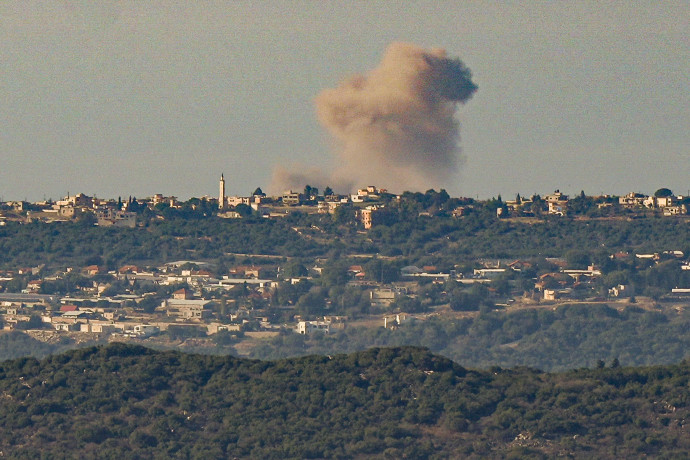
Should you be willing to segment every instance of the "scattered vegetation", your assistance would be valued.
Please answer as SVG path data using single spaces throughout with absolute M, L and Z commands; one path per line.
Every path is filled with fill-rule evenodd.
M 664 313 L 644 310 L 631 305 L 621 312 L 605 305 L 587 304 L 574 304 L 552 309 L 529 309 L 513 312 L 482 310 L 478 316 L 458 319 L 435 317 L 422 321 L 409 322 L 396 329 L 348 327 L 342 330 L 333 330 L 330 335 L 314 334 L 308 337 L 291 333 L 267 340 L 251 350 L 249 357 L 271 359 L 317 353 L 326 354 L 360 351 L 375 346 L 399 346 L 406 345 L 423 346 L 466 366 L 486 368 L 496 365 L 505 367 L 524 366 L 552 371 L 592 366 L 599 360 L 611 361 L 617 359 L 626 366 L 675 363 L 687 357 L 690 341 L 685 331 L 690 330 L 690 311 Z

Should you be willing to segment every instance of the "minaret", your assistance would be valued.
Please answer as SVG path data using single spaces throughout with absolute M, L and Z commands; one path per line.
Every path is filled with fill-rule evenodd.
M 224 209 L 226 201 L 225 196 L 225 183 L 224 176 L 222 173 L 221 176 L 219 186 L 219 209 Z

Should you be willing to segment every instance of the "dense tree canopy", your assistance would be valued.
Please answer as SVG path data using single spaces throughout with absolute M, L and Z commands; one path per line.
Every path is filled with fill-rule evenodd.
M 553 457 L 564 451 L 577 457 L 618 458 L 647 457 L 683 457 L 690 449 L 690 442 L 682 427 L 689 416 L 686 385 L 690 379 L 690 367 L 686 364 L 645 368 L 605 367 L 578 370 L 560 374 L 545 374 L 525 368 L 506 370 L 496 366 L 488 371 L 471 371 L 420 348 L 379 348 L 360 353 L 267 362 L 156 351 L 114 343 L 106 347 L 88 348 L 52 356 L 41 361 L 24 358 L 0 363 L 0 388 L 4 400 L 0 413 L 0 450 L 14 458 L 62 457 L 73 452 L 85 457 L 214 458 L 349 458 L 357 457 L 422 458 Z

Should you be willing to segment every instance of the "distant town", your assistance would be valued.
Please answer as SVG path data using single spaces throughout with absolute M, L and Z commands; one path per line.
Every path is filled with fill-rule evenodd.
M 180 202 L 177 197 L 158 194 L 142 199 L 130 196 L 125 199 L 101 199 L 81 193 L 65 197 L 57 202 L 52 200 L 34 202 L 18 201 L 0 202 L 0 225 L 9 221 L 28 222 L 39 221 L 47 223 L 72 220 L 85 215 L 95 216 L 97 226 L 111 226 L 134 227 L 137 223 L 136 212 L 144 208 L 153 210 L 192 208 L 214 209 L 207 215 L 230 219 L 245 217 L 249 211 L 266 218 L 279 218 L 296 211 L 307 213 L 334 214 L 338 208 L 344 205 L 355 205 L 358 220 L 366 230 L 378 224 L 378 217 L 386 213 L 386 204 L 401 199 L 401 195 L 390 194 L 387 190 L 371 186 L 359 189 L 356 193 L 343 195 L 334 193 L 330 187 L 326 187 L 321 194 L 318 188 L 307 185 L 302 191 L 285 191 L 281 196 L 267 196 L 259 187 L 249 196 L 227 196 L 225 190 L 225 177 L 221 174 L 218 197 L 205 196 Z M 631 192 L 623 196 L 604 195 L 587 197 L 583 192 L 575 198 L 586 199 L 606 216 L 648 215 L 652 214 L 667 217 L 687 215 L 690 196 L 676 195 L 669 189 L 661 188 L 652 195 Z M 586 216 L 590 208 L 581 205 L 556 189 L 554 193 L 543 196 L 522 197 L 518 194 L 515 199 L 504 200 L 498 197 L 497 217 L 539 217 L 545 214 L 559 216 Z M 451 211 L 454 217 L 461 217 L 471 205 L 459 206 Z M 458 202 L 475 202 L 469 198 L 458 198 Z
M 435 315 L 473 315 L 482 308 L 540 308 L 564 302 L 633 302 L 656 309 L 663 301 L 687 302 L 690 298 L 688 245 L 664 247 L 649 252 L 599 248 L 597 257 L 586 251 L 545 255 L 538 251 L 525 257 L 488 257 L 478 252 L 457 263 L 448 263 L 443 250 L 420 239 L 421 253 L 438 259 L 404 257 L 397 247 L 385 253 L 350 250 L 336 257 L 223 251 L 214 257 L 195 257 L 179 260 L 106 260 L 97 253 L 88 265 L 38 263 L 30 266 L 0 256 L 0 320 L 5 330 L 22 330 L 43 341 L 59 341 L 62 334 L 76 341 L 113 340 L 158 340 L 166 343 L 231 344 L 242 354 L 241 342 L 254 347 L 258 341 L 284 334 L 327 334 L 352 326 L 394 328 Z M 195 219 L 232 222 L 295 219 L 285 227 L 294 237 L 314 244 L 320 239 L 331 245 L 358 239 L 365 245 L 382 236 L 376 233 L 408 219 L 449 222 L 444 244 L 450 244 L 453 222 L 481 218 L 482 226 L 508 224 L 519 230 L 543 222 L 572 221 L 574 226 L 592 222 L 634 222 L 639 219 L 670 219 L 687 223 L 689 198 L 662 187 L 652 195 L 632 193 L 622 196 L 568 196 L 557 190 L 545 196 L 498 198 L 482 201 L 469 198 L 451 198 L 444 190 L 396 195 L 370 185 L 346 196 L 306 185 L 302 191 L 287 191 L 280 196 L 268 196 L 259 188 L 247 196 L 226 196 L 224 175 L 220 177 L 218 196 L 179 201 L 176 197 L 158 194 L 145 198 L 98 198 L 79 193 L 54 202 L 9 201 L 0 203 L 0 242 L 28 225 L 51 226 L 73 223 L 89 228 L 138 229 L 150 233 L 150 226 L 191 216 Z M 671 287 L 622 275 L 626 272 L 669 270 L 680 283 Z M 320 229 L 320 222 L 336 222 L 339 231 Z M 181 234 L 172 240 L 183 242 L 189 236 Z M 195 239 L 212 241 L 208 233 Z M 311 217 L 322 220 L 299 221 Z M 197 249 L 186 249 L 192 256 Z

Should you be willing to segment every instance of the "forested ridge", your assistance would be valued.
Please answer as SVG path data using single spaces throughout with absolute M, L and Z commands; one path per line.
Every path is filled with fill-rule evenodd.
M 686 361 L 676 365 L 630 368 L 613 363 L 610 367 L 548 374 L 526 368 L 470 370 L 420 347 L 378 348 L 346 355 L 317 356 L 267 361 L 155 351 L 137 346 L 113 344 L 65 352 L 42 359 L 24 358 L 0 362 L 0 451 L 7 458 L 449 458 L 551 457 L 561 455 L 579 458 L 683 457 L 690 449 L 687 427 L 690 367 Z
M 676 249 L 689 253 L 690 225 L 686 219 L 641 218 L 637 219 L 579 220 L 568 218 L 552 218 L 517 221 L 498 220 L 487 212 L 477 212 L 461 219 L 441 216 L 433 218 L 410 216 L 388 225 L 379 225 L 364 234 L 356 232 L 356 223 L 341 224 L 328 215 L 308 215 L 297 212 L 280 219 L 244 219 L 240 220 L 172 218 L 168 220 L 147 222 L 146 226 L 133 229 L 95 227 L 86 222 L 17 224 L 12 222 L 0 229 L 0 269 L 39 264 L 71 264 L 79 266 L 97 261 L 113 269 L 124 263 L 161 262 L 192 257 L 215 260 L 227 253 L 267 254 L 288 257 L 336 257 L 349 254 L 379 254 L 402 257 L 411 263 L 432 263 L 444 265 L 463 262 L 479 257 L 508 258 L 535 257 L 558 257 L 573 249 L 607 256 L 616 251 L 657 251 Z

